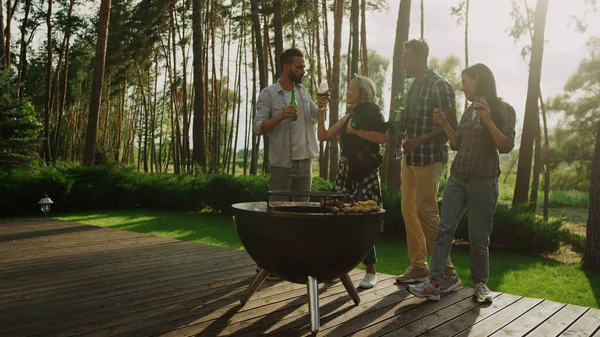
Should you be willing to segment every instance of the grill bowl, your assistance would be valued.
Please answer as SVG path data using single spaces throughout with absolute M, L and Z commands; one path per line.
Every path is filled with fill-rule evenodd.
M 333 280 L 349 272 L 359 264 L 369 252 L 378 237 L 385 212 L 382 208 L 376 213 L 356 214 L 331 214 L 328 208 L 322 207 L 317 203 L 301 203 L 295 206 L 291 205 L 268 207 L 266 202 L 246 202 L 232 205 L 236 221 L 237 232 L 247 252 L 261 267 L 285 280 L 296 283 L 305 284 L 308 276 L 314 276 L 320 283 Z

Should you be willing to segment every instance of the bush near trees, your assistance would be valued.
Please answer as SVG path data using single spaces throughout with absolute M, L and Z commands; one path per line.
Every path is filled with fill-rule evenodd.
M 46 191 L 55 203 L 52 209 L 52 213 L 110 209 L 155 209 L 189 211 L 209 210 L 215 213 L 229 216 L 232 212 L 231 205 L 238 202 L 263 201 L 267 199 L 268 187 L 268 176 L 232 176 L 228 174 L 216 174 L 200 176 L 178 175 L 158 173 L 150 174 L 138 173 L 132 168 L 122 168 L 112 163 L 99 166 L 89 167 L 75 166 L 57 167 L 34 171 L 26 170 L 18 170 L 0 173 L 0 203 L 2 216 L 16 216 L 33 215 L 40 211 L 35 203 Z M 546 222 L 530 214 L 521 214 L 518 210 L 499 205 L 495 215 L 492 242 L 495 246 L 517 251 L 539 253 L 554 251 L 559 247 L 562 235 L 560 231 L 561 221 Z M 400 196 L 398 192 L 383 189 L 383 205 L 387 212 L 385 219 L 383 236 L 403 238 L 405 234 L 400 208 Z M 312 190 L 323 191 L 331 190 L 332 184 L 316 176 L 313 180 Z M 466 213 L 458 228 L 456 239 L 468 240 Z

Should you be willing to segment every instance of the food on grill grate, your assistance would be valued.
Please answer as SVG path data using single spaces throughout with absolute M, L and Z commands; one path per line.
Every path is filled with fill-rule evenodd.
M 335 205 L 331 207 L 331 213 L 336 214 L 340 213 L 340 209 L 343 214 L 360 214 L 375 213 L 379 211 L 379 207 L 376 201 L 372 200 L 363 201 L 359 201 L 354 203 L 344 203 L 340 201 L 332 200 L 321 200 L 321 207 L 327 207 L 333 205 Z

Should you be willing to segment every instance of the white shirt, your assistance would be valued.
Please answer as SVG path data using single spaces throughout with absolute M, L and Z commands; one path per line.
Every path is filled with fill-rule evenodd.
M 290 127 L 291 154 L 292 160 L 299 160 L 311 158 L 308 146 L 309 141 L 307 131 L 306 120 L 303 115 L 305 112 L 303 101 L 297 97 L 298 113 L 297 120 L 289 123 Z M 286 107 L 291 103 L 291 91 L 282 90 L 284 96 Z
M 305 87 L 300 84 L 295 84 L 296 96 L 296 100 L 298 104 L 298 116 L 297 121 L 290 121 L 286 119 L 273 128 L 268 134 L 270 142 L 269 156 L 270 166 L 287 167 L 291 167 L 291 160 L 297 160 L 316 157 L 319 152 L 316 134 L 317 112 L 318 108 L 312 99 Z M 289 103 L 291 96 L 291 90 L 288 97 L 278 81 L 272 85 L 263 89 L 258 97 L 256 115 L 254 119 L 254 126 L 253 130 L 255 135 L 261 135 L 261 123 L 281 113 Z

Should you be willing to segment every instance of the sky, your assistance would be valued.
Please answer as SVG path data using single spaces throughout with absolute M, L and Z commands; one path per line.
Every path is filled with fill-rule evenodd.
M 496 78 L 498 93 L 516 109 L 519 128 L 523 118 L 527 92 L 529 58 L 523 59 L 520 53 L 525 42 L 529 42 L 529 37 L 516 44 L 507 31 L 512 25 L 510 14 L 512 6 L 510 0 L 471 0 L 469 31 L 469 64 L 484 63 L 490 67 Z M 590 36 L 600 36 L 600 13 L 589 13 L 585 21 L 589 25 L 586 33 L 577 32 L 573 23 L 572 14 L 583 18 L 584 8 L 584 0 L 550 0 L 546 24 L 541 86 L 543 97 L 547 98 L 562 93 L 563 86 L 583 58 L 589 55 L 585 45 Z M 430 47 L 430 56 L 444 58 L 452 54 L 459 56 L 464 64 L 464 26 L 457 24 L 455 18 L 450 15 L 450 6 L 455 5 L 459 0 L 425 0 L 425 29 L 424 36 Z M 389 9 L 381 13 L 370 13 L 367 17 L 367 41 L 369 49 L 373 49 L 386 58 L 393 60 L 394 38 L 400 0 L 389 0 Z M 409 39 L 420 37 L 420 1 L 413 0 L 411 10 L 411 24 L 409 34 Z M 549 122 L 549 126 L 554 125 L 560 118 L 554 115 Z M 385 103 L 389 101 L 389 91 L 381 93 Z M 387 85 L 391 87 L 391 62 Z M 536 1 L 528 0 L 529 6 L 535 6 Z
M 511 0 L 470 0 L 469 34 L 469 64 L 483 63 L 490 67 L 496 78 L 498 94 L 515 108 L 517 115 L 517 132 L 519 137 L 524 114 L 529 72 L 529 56 L 524 59 L 521 55 L 521 50 L 525 43 L 529 43 L 529 36 L 524 36 L 517 44 L 507 31 L 514 25 L 510 14 L 512 7 Z M 546 99 L 562 93 L 564 85 L 570 76 L 574 73 L 582 59 L 590 55 L 585 44 L 591 36 L 600 36 L 600 12 L 591 12 L 584 16 L 586 7 L 585 0 L 550 0 L 547 16 L 541 82 L 542 95 Z M 460 0 L 424 0 L 425 24 L 424 36 L 430 47 L 430 56 L 443 59 L 451 55 L 457 55 L 461 60 L 461 66 L 464 65 L 464 26 L 457 24 L 456 19 L 450 15 L 450 7 L 457 4 Z M 389 106 L 395 33 L 400 0 L 387 0 L 388 8 L 381 12 L 367 14 L 367 41 L 368 47 L 390 61 L 385 84 L 386 90 L 379 94 L 385 106 Z M 408 39 L 420 38 L 420 0 L 413 0 L 411 8 L 411 21 Z M 349 29 L 348 17 L 344 17 L 341 52 L 346 54 Z M 576 31 L 573 16 L 584 18 L 587 25 L 587 31 L 583 33 Z M 548 117 L 548 127 L 551 128 L 560 121 L 561 116 L 555 114 Z M 243 148 L 243 129 L 241 127 L 238 148 Z M 330 51 L 333 47 L 333 29 L 330 29 Z M 528 5 L 534 9 L 536 0 L 528 0 Z M 330 13 L 328 22 L 332 25 L 334 16 Z M 284 43 L 284 49 L 290 47 Z M 241 123 L 246 123 L 243 116 Z

